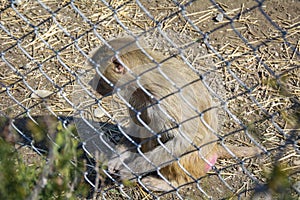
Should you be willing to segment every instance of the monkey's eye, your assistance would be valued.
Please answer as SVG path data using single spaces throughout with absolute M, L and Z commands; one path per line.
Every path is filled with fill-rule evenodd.
M 117 58 L 113 58 L 112 61 L 112 62 L 114 65 L 114 70 L 116 73 L 123 74 L 125 73 L 125 67 L 119 62 Z

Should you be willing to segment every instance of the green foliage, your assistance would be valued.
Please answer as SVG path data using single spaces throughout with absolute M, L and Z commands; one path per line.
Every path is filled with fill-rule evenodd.
M 78 160 L 83 154 L 82 150 L 77 150 L 78 141 L 72 138 L 70 130 L 64 130 L 60 124 L 58 128 L 60 134 L 57 134 L 56 139 L 56 145 L 53 146 L 53 165 L 52 172 L 53 173 L 49 174 L 48 181 L 49 182 L 42 191 L 40 195 L 44 199 L 50 199 L 55 197 L 55 199 L 75 199 L 79 196 L 85 196 L 88 190 L 87 186 L 83 181 L 84 162 Z
M 269 179 L 267 183 L 268 188 L 273 192 L 276 193 L 280 194 L 283 196 L 285 196 L 289 194 L 289 193 L 286 194 L 287 190 L 288 192 L 291 186 L 288 178 L 288 174 L 284 171 L 283 172 L 282 167 L 277 164 L 275 164 L 273 169 L 270 175 L 269 174 Z
M 23 199 L 27 196 L 29 191 L 32 189 L 36 182 L 40 170 L 33 166 L 27 166 L 23 160 L 19 157 L 16 151 L 12 146 L 12 145 L 1 139 L 0 140 L 0 193 L 1 199 Z
M 53 143 L 50 147 L 47 159 L 40 157 L 39 161 L 31 164 L 27 162 L 26 155 L 20 155 L 23 153 L 16 150 L 13 144 L 7 142 L 3 139 L 0 138 L 0 195 L 1 199 L 54 199 L 77 199 L 86 196 L 88 191 L 88 185 L 83 181 L 84 162 L 81 158 L 83 151 L 77 149 L 78 141 L 72 137 L 72 132 L 75 128 L 63 129 L 60 123 L 55 123 L 56 125 L 55 130 L 47 130 L 48 134 L 54 133 L 55 137 L 55 144 Z M 45 132 L 35 127 L 32 131 L 37 131 L 40 133 L 32 133 L 33 136 Z
M 278 163 L 274 163 L 273 167 L 271 172 L 265 175 L 267 179 L 266 184 L 256 189 L 258 189 L 254 195 L 255 196 L 259 196 L 259 194 L 262 194 L 267 195 L 273 199 L 288 200 L 294 200 L 298 199 L 296 194 L 295 193 L 292 189 L 292 187 L 293 181 L 289 179 L 289 175 L 288 171 L 284 170 L 283 166 Z M 252 199 L 256 199 L 258 198 L 254 198 Z

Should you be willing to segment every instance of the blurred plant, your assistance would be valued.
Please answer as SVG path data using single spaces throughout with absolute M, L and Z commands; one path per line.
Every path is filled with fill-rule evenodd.
M 37 124 L 31 123 L 25 124 L 31 131 L 33 136 L 39 140 L 46 137 L 56 138 L 55 139 L 54 143 L 51 143 L 47 157 L 45 156 L 46 159 L 38 159 L 43 161 L 30 164 L 26 163 L 25 159 L 18 152 L 15 147 L 17 144 L 12 142 L 11 140 L 7 140 L 7 136 L 11 134 L 8 121 L 2 118 L 1 117 L 0 132 L 0 193 L 1 199 L 77 199 L 87 196 L 88 190 L 88 186 L 83 179 L 83 175 L 85 163 L 81 158 L 84 151 L 78 149 L 78 140 L 71 136 L 75 129 L 71 126 L 67 129 L 63 128 L 61 123 L 54 119 L 46 116 L 43 121 Z

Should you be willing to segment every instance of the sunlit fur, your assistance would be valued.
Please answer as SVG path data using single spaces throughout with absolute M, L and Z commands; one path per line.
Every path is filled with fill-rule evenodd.
M 218 119 L 216 108 L 215 108 L 210 94 L 197 73 L 195 72 L 178 57 L 166 58 L 159 53 L 146 49 L 148 56 L 140 49 L 136 49 L 117 56 L 119 61 L 124 64 L 125 73 L 117 73 L 114 69 L 115 63 L 109 61 L 107 66 L 101 66 L 103 74 L 115 87 L 121 86 L 129 80 L 135 80 L 135 76 L 129 75 L 132 73 L 140 77 L 139 81 L 143 88 L 137 87 L 137 84 L 134 85 L 135 89 L 127 91 L 125 88 L 123 93 L 135 110 L 141 111 L 140 119 L 138 119 L 136 112 L 128 108 L 128 116 L 132 117 L 132 122 L 127 129 L 132 133 L 133 131 L 137 137 L 133 138 L 136 142 L 141 144 L 141 151 L 145 154 L 130 158 L 126 158 L 126 163 L 132 171 L 139 175 L 145 172 L 158 172 L 159 176 L 150 175 L 141 180 L 149 189 L 156 190 L 170 190 L 178 186 L 197 179 L 206 174 L 218 157 L 229 156 L 228 152 L 217 145 Z M 122 179 L 129 179 L 135 177 L 121 163 L 122 158 L 116 158 L 109 161 L 109 166 L 112 171 L 116 171 L 120 173 Z M 114 89 L 98 82 L 97 91 L 102 94 L 110 92 Z M 147 129 L 142 124 L 146 124 L 157 133 L 168 130 L 160 135 L 160 139 L 151 135 Z M 252 149 L 249 151 L 244 151 L 245 155 L 250 155 L 256 153 Z M 120 145 L 119 149 L 125 149 L 129 142 Z M 154 99 L 149 97 L 144 91 L 146 91 L 153 95 Z M 147 157 L 151 162 L 146 161 L 143 156 Z M 167 179 L 169 183 L 163 180 L 162 176 Z M 157 100 L 160 100 L 160 106 L 157 105 Z M 179 124 L 182 132 L 177 129 Z M 165 74 L 161 75 L 160 69 Z M 236 147 L 231 147 L 234 152 Z M 187 142 L 186 137 L 191 140 Z

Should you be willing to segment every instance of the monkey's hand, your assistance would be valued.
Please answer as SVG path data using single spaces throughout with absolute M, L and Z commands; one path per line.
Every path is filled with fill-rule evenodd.
M 127 179 L 131 178 L 131 174 L 129 164 L 127 164 L 133 162 L 134 158 L 135 157 L 136 157 L 135 153 L 134 153 L 130 151 L 126 151 L 119 154 L 118 155 L 118 156 L 112 159 L 108 162 L 108 169 L 109 173 L 113 174 L 117 174 L 121 176 L 122 179 Z

